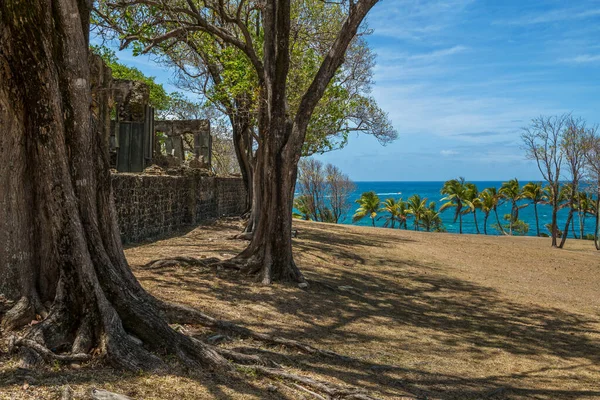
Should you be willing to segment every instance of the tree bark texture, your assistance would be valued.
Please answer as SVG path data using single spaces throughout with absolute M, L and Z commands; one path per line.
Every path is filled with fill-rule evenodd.
M 32 343 L 61 352 L 84 354 L 96 347 L 117 366 L 132 369 L 162 367 L 162 362 L 156 354 L 172 353 L 192 365 L 212 364 L 226 366 L 225 360 L 209 348 L 172 330 L 159 312 L 156 300 L 144 291 L 130 271 L 121 246 L 111 187 L 106 140 L 94 129 L 90 88 L 87 34 L 90 4 L 82 0 L 0 1 L 0 163 L 6 167 L 0 170 L 0 273 L 3 277 L 0 291 L 17 303 L 2 319 L 2 329 L 12 330 L 25 325 L 40 316 L 44 319 L 31 327 L 21 343 Z

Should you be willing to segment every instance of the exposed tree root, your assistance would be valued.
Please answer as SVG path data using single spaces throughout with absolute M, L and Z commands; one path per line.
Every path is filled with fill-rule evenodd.
M 254 365 L 252 369 L 261 374 L 269 377 L 283 379 L 307 386 L 313 389 L 321 392 L 336 399 L 376 400 L 376 398 L 369 396 L 364 390 L 353 387 L 344 387 L 316 380 L 308 377 L 287 372 L 281 369 L 277 369 Z
M 236 375 L 238 371 L 252 371 L 267 377 L 292 382 L 298 388 L 318 399 L 348 399 L 371 400 L 375 399 L 362 390 L 354 387 L 343 387 L 286 371 L 281 366 L 258 355 L 241 353 L 237 351 L 209 345 L 197 339 L 173 332 L 176 340 L 171 340 L 169 353 L 173 354 L 188 367 L 208 367 L 215 370 L 227 372 Z M 30 327 L 22 338 L 11 337 L 9 349 L 13 352 L 17 350 L 49 362 L 55 361 L 64 362 L 84 362 L 92 359 L 91 354 L 97 353 L 85 343 L 91 327 L 87 318 L 79 322 L 78 333 L 70 346 L 71 351 L 62 353 L 50 350 L 45 338 L 49 339 L 54 349 L 53 335 L 63 333 L 55 330 L 56 324 L 53 320 L 66 317 L 55 310 L 43 321 Z M 182 323 L 192 323 L 229 331 L 247 337 L 300 350 L 306 353 L 348 359 L 331 351 L 317 349 L 312 346 L 293 340 L 255 332 L 247 328 L 225 321 L 218 320 L 191 308 L 183 306 L 159 302 L 169 320 L 175 319 Z M 143 349 L 141 340 L 126 334 L 118 339 L 109 335 L 103 341 L 103 348 L 98 354 L 106 354 L 113 363 L 129 369 L 141 367 L 145 369 L 154 365 L 163 365 L 159 358 Z M 69 348 L 67 343 L 60 348 Z M 76 352 L 79 348 L 86 352 Z
M 15 341 L 15 346 L 23 346 L 31 349 L 35 351 L 47 361 L 54 360 L 65 362 L 80 362 L 89 361 L 92 357 L 89 355 L 84 353 L 72 354 L 57 354 L 53 352 L 47 348 L 32 340 L 28 339 L 19 339 Z
M 337 358 L 348 361 L 352 359 L 329 350 L 319 349 L 305 343 L 294 340 L 257 332 L 250 329 L 233 323 L 228 321 L 223 321 L 207 315 L 197 310 L 183 305 L 170 303 L 160 301 L 160 308 L 165 312 L 167 319 L 170 323 L 197 324 L 207 327 L 226 331 L 234 333 L 244 337 L 252 338 L 260 341 L 276 345 L 280 345 L 299 350 L 305 353 Z
M 292 383 L 294 387 L 298 389 L 311 395 L 319 400 L 327 400 L 327 399 L 319 394 L 308 389 L 296 383 Z
M 202 259 L 191 257 L 182 257 L 177 257 L 161 259 L 153 260 L 148 263 L 144 265 L 144 269 L 158 269 L 170 267 L 183 265 L 190 266 L 201 266 L 206 267 L 213 266 L 221 262 L 218 258 L 208 258 Z
M 253 237 L 253 232 L 242 232 L 242 233 L 235 235 L 230 238 L 233 240 L 242 240 L 251 241 Z
M 31 296 L 24 296 L 8 310 L 2 319 L 1 328 L 6 331 L 11 331 L 29 323 L 37 318 L 35 316 L 40 315 L 43 319 L 49 314 L 41 303 L 36 294 Z

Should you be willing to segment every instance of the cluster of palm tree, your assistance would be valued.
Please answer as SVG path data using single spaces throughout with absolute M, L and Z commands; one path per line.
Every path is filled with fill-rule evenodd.
M 372 191 L 363 193 L 356 202 L 359 206 L 352 218 L 354 222 L 370 217 L 372 225 L 376 227 L 376 221 L 384 219 L 383 227 L 409 229 L 409 220 L 414 230 L 437 231 L 445 231 L 440 214 L 449 209 L 454 210 L 453 222 L 459 224 L 459 233 L 463 234 L 463 220 L 471 213 L 476 232 L 481 234 L 478 213 L 483 214 L 483 234 L 488 235 L 490 226 L 489 219 L 494 219 L 491 227 L 501 234 L 510 235 L 526 235 L 529 231 L 529 224 L 519 218 L 520 210 L 526 207 L 533 206 L 535 218 L 535 227 L 537 236 L 549 236 L 540 230 L 540 220 L 538 210 L 540 205 L 550 205 L 550 187 L 536 182 L 529 182 L 522 186 L 516 178 L 503 183 L 500 188 L 489 187 L 479 191 L 477 185 L 462 178 L 445 181 L 440 193 L 445 196 L 441 199 L 442 204 L 438 209 L 436 203 L 416 194 L 405 200 L 390 198 L 381 201 L 378 195 Z M 570 184 L 562 184 L 560 191 L 560 209 L 572 207 L 575 217 L 571 221 L 571 229 L 573 238 L 591 238 L 585 232 L 587 218 L 597 216 L 597 201 L 585 190 L 577 193 L 576 202 L 569 201 L 571 190 Z M 505 204 L 510 206 L 510 213 L 500 216 L 497 209 Z M 545 224 L 549 232 L 552 230 Z M 558 232 L 562 236 L 564 232 Z
M 484 234 L 488 235 L 488 219 L 493 212 L 496 222 L 494 226 L 500 233 L 512 235 L 517 233 L 526 234 L 529 228 L 528 224 L 519 219 L 519 211 L 525 207 L 532 205 L 534 209 L 537 236 L 545 235 L 540 230 L 538 208 L 539 204 L 549 204 L 550 194 L 550 187 L 544 187 L 541 183 L 529 182 L 522 187 L 516 178 L 503 183 L 499 189 L 492 187 L 486 188 L 480 192 L 475 184 L 466 182 L 464 178 L 460 178 L 446 181 L 443 186 L 441 193 L 446 196 L 441 200 L 445 203 L 440 207 L 440 212 L 450 208 L 454 208 L 454 222 L 459 221 L 459 232 L 462 233 L 463 216 L 469 214 L 473 215 L 476 232 L 480 233 L 477 217 L 477 210 L 484 214 L 483 229 Z M 577 194 L 577 199 L 572 206 L 579 219 L 579 236 L 576 234 L 575 219 L 572 220 L 572 229 L 574 238 L 584 238 L 586 218 L 596 215 L 596 203 L 588 192 L 582 191 Z M 568 199 L 570 191 L 570 186 L 566 184 L 561 187 L 561 203 L 559 208 L 569 207 Z M 504 225 L 498 214 L 498 207 L 506 203 L 510 204 L 511 213 L 503 216 Z
M 428 198 L 422 198 L 418 195 L 411 196 L 406 201 L 402 199 L 387 198 L 382 202 L 379 197 L 374 191 L 364 192 L 356 202 L 359 206 L 353 217 L 353 223 L 367 217 L 371 218 L 372 225 L 375 226 L 375 221 L 384 218 L 384 227 L 404 229 L 408 229 L 408 220 L 412 219 L 414 230 L 420 230 L 421 228 L 428 232 L 435 231 L 444 231 L 444 229 L 440 214 L 434 201 L 428 202 Z

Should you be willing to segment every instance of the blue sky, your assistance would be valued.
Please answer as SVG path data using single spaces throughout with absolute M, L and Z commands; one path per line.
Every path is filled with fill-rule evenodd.
M 584 117 L 590 123 L 600 123 L 600 0 L 561 1 L 509 0 L 498 1 L 452 0 L 384 0 L 375 6 L 368 18 L 368 24 L 375 32 L 367 39 L 377 55 L 373 93 L 380 106 L 388 113 L 399 135 L 397 142 L 383 147 L 369 136 L 352 136 L 347 148 L 320 156 L 321 160 L 337 165 L 354 180 L 444 180 L 460 176 L 473 180 L 539 179 L 540 175 L 533 163 L 525 159 L 519 137 L 521 128 L 536 116 L 568 112 Z M 136 66 L 167 84 L 171 73 L 151 64 L 145 58 L 137 60 L 126 53 L 119 53 L 121 61 Z M 177 90 L 168 84 L 167 90 Z

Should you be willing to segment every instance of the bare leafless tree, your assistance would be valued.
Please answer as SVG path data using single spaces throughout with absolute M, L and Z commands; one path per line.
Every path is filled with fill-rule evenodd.
M 326 178 L 323 164 L 321 161 L 311 158 L 302 158 L 299 163 L 299 172 L 296 187 L 298 192 L 305 196 L 308 215 L 313 221 L 322 221 L 326 220 L 327 209 L 325 203 L 325 199 L 327 188 Z
M 594 241 L 596 249 L 600 251 L 600 136 L 597 127 L 592 127 L 586 132 L 585 145 L 586 150 L 585 155 L 586 160 L 587 174 L 589 181 L 589 186 L 592 193 L 595 193 L 595 220 Z
M 351 206 L 349 200 L 351 193 L 355 190 L 355 186 L 348 176 L 342 173 L 339 168 L 331 164 L 324 165 L 321 161 L 310 158 L 305 158 L 300 160 L 299 165 L 299 174 L 296 188 L 298 193 L 302 198 L 304 210 L 309 218 L 315 221 L 335 223 L 339 223 L 343 216 L 347 213 Z
M 521 137 L 523 141 L 525 150 L 528 158 L 536 161 L 539 170 L 548 185 L 550 194 L 549 203 L 552 208 L 551 231 L 552 243 L 552 247 L 558 247 L 557 239 L 558 235 L 557 219 L 557 215 L 559 208 L 560 185 L 561 169 L 563 165 L 563 152 L 561 148 L 561 140 L 563 131 L 567 128 L 570 118 L 570 113 L 557 116 L 541 116 L 532 120 L 530 126 L 524 128 Z
M 332 216 L 335 223 L 339 223 L 343 216 L 351 209 L 350 196 L 356 189 L 356 185 L 350 180 L 349 176 L 345 174 L 337 167 L 331 164 L 328 164 L 325 170 L 327 178 L 329 196 Z
M 564 177 L 569 183 L 566 201 L 566 206 L 569 210 L 566 223 L 560 243 L 557 247 L 563 248 L 567 238 L 570 224 L 572 220 L 576 205 L 581 181 L 583 177 L 586 158 L 585 157 L 585 144 L 586 124 L 583 119 L 570 116 L 567 120 L 567 128 L 562 132 L 561 139 L 561 150 L 563 154 L 565 165 L 565 173 Z

